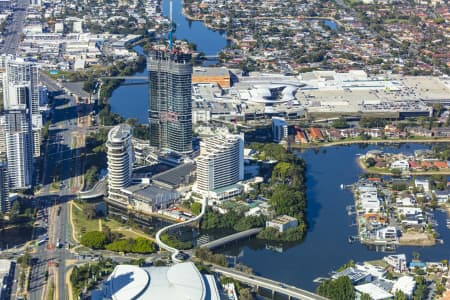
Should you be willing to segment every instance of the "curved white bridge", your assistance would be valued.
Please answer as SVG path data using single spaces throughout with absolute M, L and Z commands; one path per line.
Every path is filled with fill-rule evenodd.
M 156 237 L 156 242 L 159 247 L 163 249 L 172 253 L 171 257 L 173 262 L 178 263 L 183 262 L 175 257 L 179 254 L 179 250 L 168 245 L 161 241 L 160 236 L 165 232 L 171 229 L 173 229 L 178 228 L 183 226 L 197 221 L 201 219 L 205 213 L 207 204 L 207 200 L 203 198 L 202 203 L 202 207 L 201 211 L 199 215 L 193 218 L 180 223 L 172 224 L 161 229 L 157 232 Z

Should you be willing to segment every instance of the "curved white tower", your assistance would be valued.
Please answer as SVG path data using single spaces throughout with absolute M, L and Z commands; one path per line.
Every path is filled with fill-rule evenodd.
M 197 166 L 197 189 L 206 192 L 232 185 L 244 179 L 244 162 L 243 158 L 244 146 L 244 141 L 243 136 L 230 134 L 224 135 L 220 135 L 220 134 L 200 142 L 200 156 L 198 156 L 196 160 Z
M 132 146 L 132 128 L 125 124 L 121 124 L 111 129 L 108 134 L 108 139 L 106 144 L 107 150 L 108 180 L 109 197 L 114 196 L 114 192 L 128 186 L 131 182 L 132 168 L 134 160 Z

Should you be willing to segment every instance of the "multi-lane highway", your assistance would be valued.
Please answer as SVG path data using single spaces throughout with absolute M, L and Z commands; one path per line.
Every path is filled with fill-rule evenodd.
M 49 292 L 47 279 L 55 281 L 56 285 L 54 290 L 56 299 L 65 299 L 66 295 L 65 276 L 66 267 L 65 262 L 72 255 L 66 248 L 69 241 L 68 213 L 67 202 L 74 197 L 69 186 L 71 177 L 80 174 L 73 174 L 74 170 L 72 163 L 76 153 L 80 154 L 79 149 L 74 149 L 73 138 L 77 129 L 77 116 L 76 103 L 74 98 L 65 94 L 55 97 L 55 107 L 52 118 L 52 124 L 49 131 L 49 139 L 45 146 L 42 182 L 42 188 L 38 198 L 49 206 L 48 213 L 48 225 L 48 242 L 38 246 L 37 250 L 34 254 L 34 263 L 32 268 L 29 293 L 29 299 L 40 300 Z M 40 77 L 48 87 L 50 92 L 60 90 L 59 86 L 48 78 Z M 37 236 L 38 241 L 43 237 Z
M 0 48 L 0 53 L 11 54 L 16 54 L 19 44 L 26 14 L 26 11 L 29 1 L 25 0 L 17 0 L 17 4 L 14 10 L 12 20 L 10 20 L 6 28 L 4 36 L 4 42 L 1 49 Z

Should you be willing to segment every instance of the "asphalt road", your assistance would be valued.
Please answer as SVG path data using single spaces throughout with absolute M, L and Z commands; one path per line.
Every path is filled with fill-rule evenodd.
M 34 254 L 35 262 L 32 268 L 29 292 L 29 299 L 36 300 L 41 300 L 44 295 L 46 283 L 46 273 L 58 272 L 57 283 L 58 299 L 66 299 L 65 272 L 65 260 L 72 257 L 70 253 L 66 248 L 66 241 L 69 241 L 68 216 L 67 201 L 74 197 L 69 190 L 69 182 L 72 175 L 71 163 L 73 158 L 74 150 L 71 148 L 73 132 L 77 129 L 76 120 L 75 98 L 63 94 L 54 98 L 56 107 L 52 117 L 52 125 L 49 131 L 49 138 L 45 149 L 44 168 L 42 182 L 42 190 L 38 197 L 49 206 L 48 221 L 48 235 L 49 241 L 39 246 Z M 60 184 L 58 193 L 51 193 L 51 185 L 57 173 L 58 175 Z M 54 91 L 60 88 L 53 83 L 45 82 L 50 91 Z M 60 243 L 60 249 L 56 246 Z M 38 236 L 38 240 L 42 237 Z
M 16 54 L 18 48 L 26 14 L 26 10 L 29 1 L 23 0 L 18 0 L 17 5 L 14 11 L 12 19 L 6 28 L 4 36 L 4 42 L 1 49 L 0 48 L 0 53 L 11 54 Z

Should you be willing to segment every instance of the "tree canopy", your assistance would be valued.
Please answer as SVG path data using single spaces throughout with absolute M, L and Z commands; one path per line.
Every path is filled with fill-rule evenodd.
M 317 289 L 317 293 L 322 296 L 323 296 L 332 300 L 348 300 L 355 299 L 355 292 L 351 281 L 348 276 L 343 276 L 336 279 L 323 281 Z
M 106 240 L 106 235 L 104 232 L 98 231 L 92 231 L 84 234 L 81 239 L 81 244 L 82 244 L 87 247 L 94 249 L 103 249 L 107 239 Z

